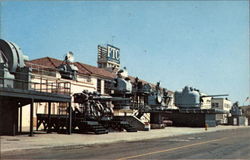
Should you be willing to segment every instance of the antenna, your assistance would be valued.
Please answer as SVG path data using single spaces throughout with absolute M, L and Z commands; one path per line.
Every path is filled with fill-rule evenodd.
M 114 38 L 117 36 L 112 35 L 112 41 L 111 42 L 113 46 L 114 43 Z

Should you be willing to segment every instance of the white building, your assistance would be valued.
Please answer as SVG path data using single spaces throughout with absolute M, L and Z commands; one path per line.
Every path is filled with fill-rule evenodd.
M 212 108 L 222 109 L 229 112 L 230 111 L 232 106 L 232 102 L 226 98 L 212 98 L 211 103 L 212 101 Z M 217 120 L 221 120 L 221 124 L 227 124 L 227 120 L 228 114 L 217 114 L 216 117 Z
M 46 89 L 46 87 L 50 87 L 49 85 L 53 83 L 55 84 L 59 84 L 62 82 L 70 82 L 70 86 L 68 86 L 72 95 L 75 93 L 79 93 L 84 90 L 93 91 L 97 91 L 102 94 L 108 94 L 109 90 L 108 90 L 110 82 L 115 76 L 115 74 L 107 71 L 106 70 L 89 65 L 78 62 L 73 63 L 78 69 L 77 80 L 71 80 L 62 78 L 57 67 L 61 65 L 63 61 L 49 57 L 42 57 L 44 58 L 35 59 L 30 61 L 26 61 L 26 65 L 32 68 L 32 87 L 37 90 L 41 89 L 42 90 Z M 34 124 L 36 121 L 36 114 L 39 113 L 44 113 L 44 114 L 48 113 L 48 103 L 34 103 Z M 52 103 L 51 105 L 52 111 L 51 109 L 51 114 L 56 114 L 66 112 L 67 105 L 62 103 Z M 29 116 L 29 106 L 24 106 L 22 109 L 22 126 L 29 126 L 30 121 Z M 35 83 L 38 83 L 38 85 L 34 86 Z M 74 104 L 71 105 L 74 107 Z

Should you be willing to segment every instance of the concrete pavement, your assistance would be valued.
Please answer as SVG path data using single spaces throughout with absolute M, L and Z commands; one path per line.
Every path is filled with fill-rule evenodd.
M 207 131 L 203 128 L 199 128 L 177 127 L 167 127 L 164 129 L 154 129 L 149 131 L 129 132 L 114 132 L 102 135 L 86 134 L 75 134 L 70 135 L 53 133 L 49 134 L 43 133 L 37 134 L 33 137 L 29 137 L 28 135 L 22 135 L 11 137 L 13 136 L 1 136 L 1 152 L 28 149 L 49 148 L 49 147 L 72 146 L 82 146 L 87 145 L 85 146 L 96 144 L 104 144 L 117 142 L 122 141 L 137 141 L 149 139 L 153 139 L 157 138 L 174 136 L 192 134 L 196 133 L 213 132 L 223 130 L 243 128 L 250 128 L 249 126 L 218 126 L 216 127 L 210 127 Z

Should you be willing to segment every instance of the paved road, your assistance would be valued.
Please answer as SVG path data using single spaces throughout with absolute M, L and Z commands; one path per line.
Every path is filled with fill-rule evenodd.
M 3 159 L 17 159 L 15 158 L 22 159 L 78 159 L 118 159 L 122 160 L 129 159 L 195 159 L 250 159 L 250 128 L 242 128 L 244 129 L 229 130 L 206 133 L 164 138 L 159 139 L 155 139 L 143 141 L 133 142 L 123 142 L 112 144 L 99 145 L 85 146 L 72 146 L 60 147 L 45 149 L 25 150 L 13 152 L 5 152 L 1 155 Z

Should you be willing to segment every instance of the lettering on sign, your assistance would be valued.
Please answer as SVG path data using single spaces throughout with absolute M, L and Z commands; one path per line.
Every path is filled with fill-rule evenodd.
M 120 62 L 120 49 L 112 46 L 110 45 L 108 45 L 107 48 L 107 53 L 108 51 L 107 57 L 109 61 L 111 61 L 115 62 L 119 64 Z

